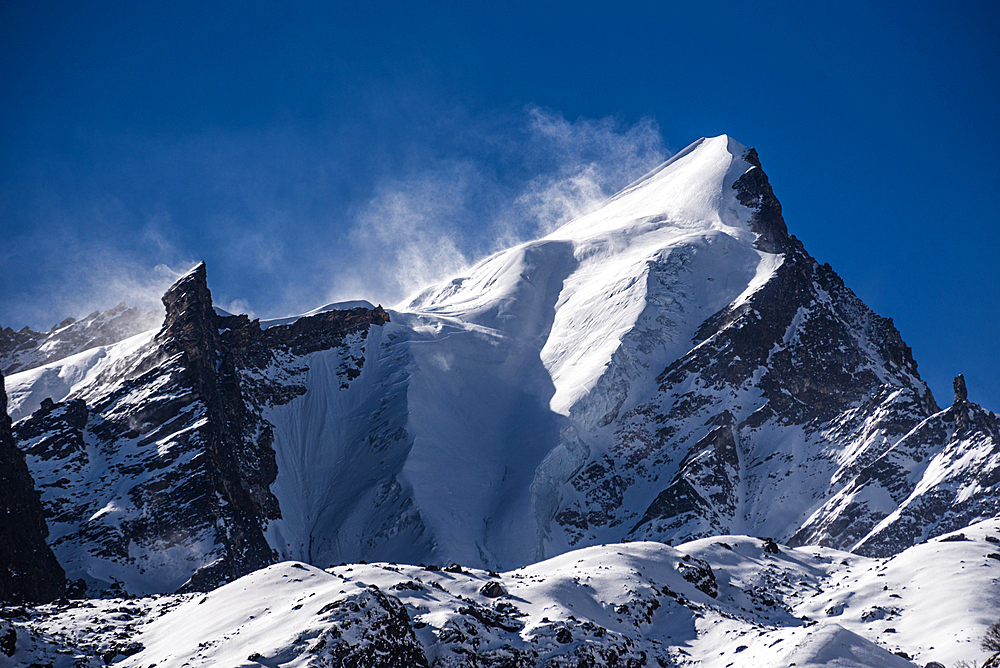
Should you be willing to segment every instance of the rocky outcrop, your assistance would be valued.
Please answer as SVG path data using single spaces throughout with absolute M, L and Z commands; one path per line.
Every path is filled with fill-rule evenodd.
M 794 237 L 789 235 L 782 213 L 781 205 L 774 193 L 767 176 L 763 170 L 756 151 L 751 147 L 743 156 L 744 160 L 752 166 L 732 186 L 740 203 L 753 211 L 750 223 L 751 230 L 758 235 L 756 246 L 762 250 L 772 253 L 782 253 L 793 250 L 802 250 L 802 244 Z
M 693 558 L 688 555 L 684 555 L 682 559 L 677 565 L 679 571 L 684 579 L 695 586 L 695 588 L 715 599 L 718 595 L 718 586 L 716 577 L 710 565 L 705 561 L 701 559 Z
M 704 437 L 694 444 L 680 465 L 680 469 L 669 486 L 654 499 L 640 520 L 632 529 L 632 533 L 656 531 L 665 534 L 672 533 L 688 525 L 687 531 L 698 531 L 710 534 L 726 533 L 729 521 L 736 513 L 737 491 L 740 481 L 740 465 L 734 430 L 735 420 L 728 411 L 716 418 L 717 425 Z
M 207 590 L 274 562 L 277 557 L 263 535 L 268 523 L 281 517 L 281 509 L 270 489 L 277 475 L 272 426 L 261 416 L 268 407 L 283 404 L 306 391 L 295 372 L 270 375 L 265 371 L 279 358 L 285 363 L 315 351 L 341 345 L 345 337 L 389 320 L 381 308 L 326 312 L 267 330 L 245 316 L 219 315 L 213 307 L 204 264 L 199 264 L 164 293 L 164 324 L 149 344 L 107 366 L 94 382 L 59 403 L 47 399 L 35 413 L 17 423 L 16 430 L 36 474 L 48 517 L 61 528 L 52 545 L 73 580 L 82 578 L 91 594 L 156 593 L 178 590 Z M 345 366 L 343 383 L 364 363 L 362 355 Z
M 172 358 L 176 369 L 173 382 L 190 390 L 187 399 L 203 406 L 202 425 L 199 429 L 205 458 L 203 469 L 216 502 L 211 504 L 213 512 L 226 527 L 216 535 L 224 546 L 224 557 L 198 570 L 186 585 L 187 589 L 209 589 L 271 563 L 276 560 L 261 531 L 267 520 L 280 517 L 277 502 L 268 490 L 277 473 L 270 442 L 258 433 L 244 405 L 233 356 L 223 344 L 207 281 L 205 264 L 201 263 L 172 286 L 162 297 L 167 317 L 155 340 L 164 353 Z
M 65 574 L 46 542 L 48 530 L 40 498 L 26 464 L 24 455 L 16 446 L 12 431 L 11 421 L 7 413 L 7 398 L 1 373 L 0 376 L 0 516 L 0 601 L 15 602 L 49 602 L 63 595 L 65 588 Z
M 201 263 L 163 295 L 167 315 L 162 331 L 156 336 L 165 352 L 179 355 L 183 381 L 194 390 L 193 397 L 206 405 L 205 444 L 216 494 L 223 499 L 230 516 L 226 518 L 227 531 L 224 537 L 230 557 L 196 573 L 186 587 L 192 589 L 209 589 L 273 562 L 276 557 L 262 535 L 268 521 L 282 517 L 277 500 L 269 490 L 277 474 L 271 427 L 260 416 L 259 409 L 268 404 L 281 404 L 305 389 L 298 387 L 289 388 L 278 383 L 252 382 L 241 371 L 264 368 L 281 352 L 299 356 L 340 345 L 346 336 L 375 324 L 384 324 L 390 318 L 381 308 L 322 313 L 262 331 L 258 320 L 250 321 L 247 316 L 220 316 L 215 312 L 207 285 L 205 264 Z
M 409 614 L 398 598 L 384 593 L 376 587 L 369 587 L 330 604 L 322 609 L 323 621 L 329 625 L 320 635 L 316 645 L 322 648 L 313 651 L 316 661 L 309 665 L 355 666 L 370 668 L 427 668 L 428 662 L 422 646 L 414 634 Z
M 954 396 L 952 410 L 954 418 L 955 428 L 956 433 L 962 433 L 968 430 L 970 426 L 970 408 L 964 376 L 960 374 L 953 380 Z
M 960 529 L 979 519 L 1000 514 L 1000 422 L 995 415 L 968 400 L 963 377 L 955 378 L 956 397 L 953 406 L 925 418 L 871 461 L 848 469 L 839 489 L 788 542 L 794 545 L 821 544 L 849 549 L 868 556 L 888 557 L 924 540 Z M 871 499 L 890 498 L 895 506 L 887 508 L 875 505 Z
M 870 473 L 852 481 L 848 488 L 851 493 L 868 486 L 894 490 L 900 501 L 899 507 L 889 514 L 853 548 L 860 554 L 879 557 L 890 556 L 913 544 L 961 529 L 982 518 L 1000 516 L 1000 417 L 968 400 L 964 377 L 960 375 L 954 380 L 955 400 L 951 407 L 926 419 L 903 438 L 872 467 Z M 853 497 L 845 494 L 839 501 Z

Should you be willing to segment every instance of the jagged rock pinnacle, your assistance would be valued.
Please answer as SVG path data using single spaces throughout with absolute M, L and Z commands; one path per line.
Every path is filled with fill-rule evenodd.
M 744 153 L 743 159 L 752 166 L 731 187 L 737 191 L 737 199 L 743 205 L 754 210 L 750 224 L 751 228 L 759 237 L 756 244 L 761 250 L 774 253 L 785 253 L 800 244 L 789 234 L 783 217 L 780 203 L 774 194 L 768 178 L 763 169 L 755 149 L 751 148 Z
M 166 311 L 164 323 L 157 337 L 167 351 L 172 354 L 183 351 L 188 355 L 187 370 L 204 381 L 214 374 L 215 352 L 220 347 L 211 294 L 208 288 L 205 262 L 200 262 L 197 266 L 179 279 L 166 291 L 162 298 Z M 196 385 L 205 397 L 210 392 L 210 386 Z
M 965 382 L 964 375 L 960 374 L 953 380 L 953 385 L 955 396 L 954 402 L 957 403 L 967 401 L 967 390 Z
M 168 329 L 183 315 L 207 318 L 212 311 L 211 293 L 208 289 L 207 282 L 206 266 L 204 262 L 200 262 L 197 266 L 179 279 L 166 291 L 161 299 L 166 309 L 166 320 L 164 329 Z

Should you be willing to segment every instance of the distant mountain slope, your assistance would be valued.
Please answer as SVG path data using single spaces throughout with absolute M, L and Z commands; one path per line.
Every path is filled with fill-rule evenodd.
M 127 307 L 123 301 L 112 309 L 102 312 L 95 311 L 82 319 L 67 318 L 48 332 L 36 332 L 27 327 L 17 331 L 10 328 L 0 328 L 0 370 L 6 375 L 35 368 L 65 358 L 82 351 L 113 344 L 140 333 L 158 328 L 162 322 L 162 314 L 135 307 Z

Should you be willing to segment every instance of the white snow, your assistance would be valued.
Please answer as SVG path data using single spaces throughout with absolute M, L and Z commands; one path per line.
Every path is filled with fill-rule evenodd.
M 106 648 L 122 630 L 122 610 L 142 651 L 114 662 L 122 666 L 304 666 L 323 659 L 332 639 L 359 639 L 367 625 L 378 622 L 372 608 L 355 607 L 353 616 L 339 622 L 328 612 L 349 599 L 363 604 L 373 588 L 400 599 L 414 625 L 415 635 L 429 661 L 449 665 L 469 651 L 484 652 L 505 648 L 539 652 L 539 661 L 610 641 L 655 665 L 758 668 L 789 665 L 834 668 L 900 668 L 937 661 L 949 666 L 964 660 L 980 663 L 987 656 L 977 645 L 987 625 L 1000 617 L 1000 594 L 996 587 L 1000 563 L 984 556 L 996 548 L 984 538 L 998 534 L 1000 520 L 990 520 L 966 529 L 967 542 L 934 541 L 914 547 L 889 560 L 869 559 L 825 548 L 780 548 L 778 554 L 764 553 L 762 540 L 745 536 L 720 536 L 672 547 L 650 542 L 587 547 L 523 568 L 496 574 L 474 569 L 451 572 L 385 563 L 341 565 L 325 571 L 293 560 L 265 568 L 208 594 L 140 598 L 134 601 L 94 601 L 81 608 L 45 606 L 13 622 L 18 633 L 18 652 L 9 659 L 0 654 L 0 667 L 49 660 L 57 667 L 88 664 L 80 647 Z M 709 563 L 718 585 L 717 597 L 709 596 L 681 576 L 693 557 Z M 500 614 L 508 628 L 479 623 L 467 612 L 470 605 L 487 614 Z M 508 594 L 492 600 L 479 591 L 489 581 L 499 581 Z M 559 640 L 560 628 L 571 633 Z
M 596 210 L 542 238 L 493 255 L 460 276 L 425 290 L 391 314 L 397 337 L 387 348 L 407 356 L 406 431 L 413 444 L 398 479 L 411 495 L 438 552 L 456 560 L 500 566 L 528 563 L 546 555 L 544 544 L 559 488 L 590 453 L 584 439 L 614 412 L 628 408 L 652 389 L 655 373 L 692 348 L 691 338 L 700 323 L 718 310 L 761 287 L 781 263 L 781 257 L 755 250 L 748 222 L 753 212 L 737 203 L 732 184 L 751 166 L 741 158 L 746 149 L 726 136 L 702 140 Z
M 8 397 L 8 412 L 12 420 L 16 421 L 33 413 L 46 397 L 59 402 L 82 390 L 119 359 L 126 357 L 150 343 L 157 332 L 153 330 L 134 336 L 112 345 L 93 348 L 31 370 L 4 377 L 5 386 Z
M 542 337 L 541 359 L 556 388 L 549 405 L 554 412 L 565 415 L 596 386 L 626 334 L 634 329 L 644 311 L 666 306 L 674 316 L 660 336 L 655 362 L 663 366 L 690 349 L 689 340 L 698 324 L 721 307 L 749 295 L 767 281 L 782 261 L 780 257 L 753 249 L 754 235 L 747 226 L 752 212 L 738 203 L 732 185 L 751 166 L 741 158 L 747 149 L 726 136 L 700 140 L 593 212 L 571 222 L 541 239 L 499 253 L 473 267 L 467 275 L 426 290 L 404 307 L 409 312 L 446 316 L 496 329 L 504 335 L 531 342 Z M 666 263 L 671 274 L 666 282 L 657 286 L 656 270 Z M 654 296 L 661 303 L 647 304 L 647 299 Z

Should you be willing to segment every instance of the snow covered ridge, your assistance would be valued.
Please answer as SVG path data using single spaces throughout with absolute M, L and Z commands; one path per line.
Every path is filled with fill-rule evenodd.
M 79 320 L 68 318 L 53 327 L 48 333 L 36 332 L 27 327 L 17 331 L 8 327 L 0 329 L 0 370 L 5 375 L 28 370 L 62 359 L 83 351 L 113 344 L 137 334 L 157 329 L 162 322 L 162 314 L 135 307 L 129 307 L 123 301 L 115 307 L 103 312 L 96 311 Z
M 952 407 L 941 409 L 919 376 L 916 363 L 891 321 L 870 311 L 828 265 L 819 265 L 789 232 L 757 153 L 723 136 L 700 140 L 595 210 L 544 237 L 495 254 L 450 281 L 429 287 L 393 311 L 363 303 L 331 304 L 304 315 L 262 322 L 221 312 L 213 305 L 204 264 L 180 279 L 165 295 L 163 327 L 7 377 L 14 430 L 47 512 L 50 545 L 74 586 L 93 595 L 208 590 L 284 559 L 325 567 L 341 562 L 454 563 L 503 572 L 590 546 L 649 540 L 671 545 L 724 534 L 768 535 L 783 544 L 814 544 L 883 558 L 998 513 L 1000 428 L 996 416 L 968 401 L 963 385 Z
M 987 625 L 1000 617 L 999 519 L 977 523 L 960 534 L 914 546 L 889 559 L 872 559 L 825 548 L 791 548 L 749 536 L 720 536 L 670 547 L 652 541 L 585 548 L 512 571 L 496 573 L 454 565 L 442 568 L 379 563 L 342 565 L 323 570 L 300 562 L 281 562 L 208 593 L 66 602 L 32 608 L 3 608 L 16 634 L 15 650 L 9 658 L 0 653 L 0 665 L 50 662 L 54 666 L 101 666 L 106 661 L 123 666 L 435 666 L 686 666 L 727 667 L 819 666 L 889 668 L 986 659 L 978 643 Z

